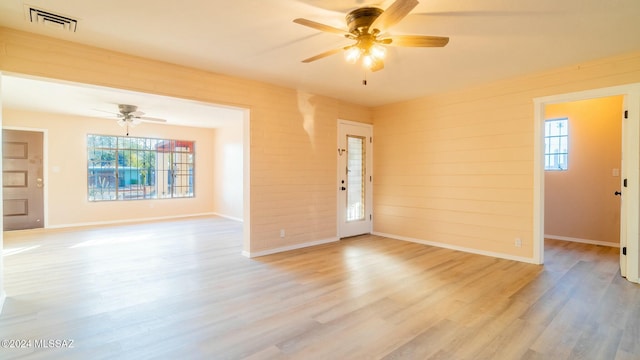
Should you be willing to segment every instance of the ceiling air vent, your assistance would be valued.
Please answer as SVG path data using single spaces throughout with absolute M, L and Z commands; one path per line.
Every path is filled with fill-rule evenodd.
M 40 24 L 45 26 L 68 31 L 71 32 L 76 32 L 77 20 L 64 16 L 40 9 L 27 5 L 25 5 L 25 13 L 27 20 L 33 23 Z

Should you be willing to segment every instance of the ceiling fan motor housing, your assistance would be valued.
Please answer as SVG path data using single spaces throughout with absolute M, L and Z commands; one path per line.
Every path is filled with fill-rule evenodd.
M 118 105 L 119 111 L 124 115 L 130 114 L 137 111 L 137 106 L 133 105 L 122 104 Z
M 363 7 L 354 10 L 348 13 L 345 18 L 349 28 L 349 32 L 353 34 L 363 34 L 368 32 L 371 25 L 383 12 L 383 10 L 379 8 L 373 7 Z

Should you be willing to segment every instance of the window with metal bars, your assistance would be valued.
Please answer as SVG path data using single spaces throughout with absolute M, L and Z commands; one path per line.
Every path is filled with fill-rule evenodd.
M 87 171 L 88 197 L 89 201 L 106 201 L 152 199 L 181 198 L 194 197 L 195 145 L 193 141 L 131 137 L 109 136 L 88 134 L 87 139 L 87 154 L 88 162 Z

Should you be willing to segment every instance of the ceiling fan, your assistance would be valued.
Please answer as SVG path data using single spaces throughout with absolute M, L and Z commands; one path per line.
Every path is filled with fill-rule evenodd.
M 381 70 L 384 66 L 384 59 L 386 51 L 385 45 L 404 47 L 444 47 L 449 41 L 448 37 L 418 35 L 388 35 L 384 32 L 405 18 L 418 4 L 418 0 L 397 0 L 385 10 L 375 7 L 368 6 L 355 9 L 348 13 L 345 18 L 349 31 L 344 30 L 303 18 L 293 19 L 295 23 L 316 29 L 321 31 L 341 35 L 356 42 L 351 45 L 327 51 L 303 60 L 302 63 L 309 63 L 338 53 L 344 50 L 346 60 L 351 63 L 357 63 L 360 59 L 364 67 L 371 71 Z
M 167 120 L 158 118 L 142 116 L 146 113 L 136 110 L 139 108 L 135 105 L 119 104 L 118 107 L 119 113 L 112 113 L 118 117 L 117 123 L 121 126 L 126 128 L 126 135 L 129 136 L 129 127 L 134 127 L 138 125 L 143 121 L 154 122 L 166 122 Z

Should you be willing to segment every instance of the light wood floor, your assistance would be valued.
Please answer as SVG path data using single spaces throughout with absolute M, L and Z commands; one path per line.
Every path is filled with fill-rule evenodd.
M 367 235 L 317 247 L 253 259 L 241 257 L 241 224 L 214 217 L 157 223 L 85 229 L 80 231 L 46 231 L 5 234 L 5 281 L 8 297 L 0 321 L 0 339 L 73 339 L 73 349 L 33 348 L 0 350 L 1 359 L 329 359 L 640 359 L 640 287 L 619 277 L 617 249 L 548 240 L 545 267 L 469 254 Z

